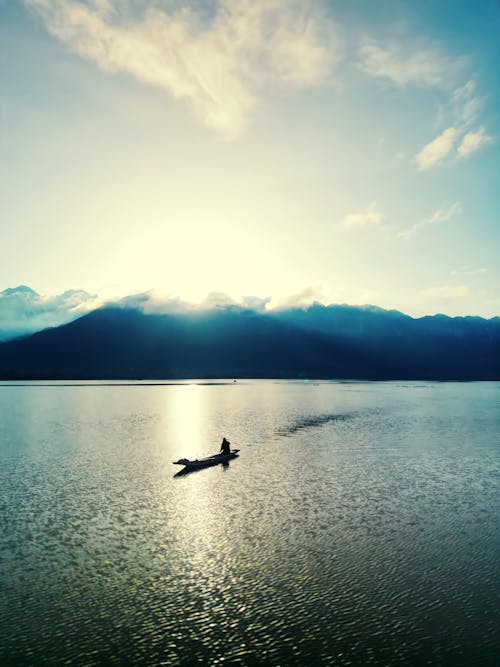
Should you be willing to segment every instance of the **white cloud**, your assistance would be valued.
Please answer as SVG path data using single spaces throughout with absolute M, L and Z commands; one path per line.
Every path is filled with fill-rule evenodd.
M 280 310 L 294 308 L 299 308 L 304 309 L 310 306 L 314 303 L 325 303 L 325 298 L 323 288 L 319 285 L 312 285 L 307 287 L 299 293 L 279 298 L 272 298 L 266 305 L 266 310 Z
M 116 298 L 104 299 L 83 290 L 70 290 L 54 295 L 42 295 L 28 287 L 22 285 L 15 288 L 8 288 L 0 292 L 0 341 L 68 323 L 100 307 L 115 307 L 136 309 L 146 314 L 181 314 L 208 311 L 220 308 L 238 307 L 264 313 L 271 297 L 260 298 L 256 296 L 234 297 L 225 293 L 211 293 L 198 303 L 189 302 L 173 295 L 162 295 L 153 290 Z M 322 295 L 320 288 L 310 287 L 298 295 L 288 298 L 290 304 L 294 303 L 300 307 L 305 307 Z
M 373 40 L 366 40 L 360 49 L 360 58 L 358 65 L 361 69 L 372 76 L 385 78 L 402 87 L 410 84 L 448 89 L 456 83 L 459 73 L 463 68 L 463 58 L 451 59 L 435 46 L 424 42 L 411 42 L 407 45 L 395 44 L 383 45 Z M 477 120 L 484 105 L 484 99 L 476 94 L 476 81 L 470 78 L 466 83 L 454 89 L 448 102 L 439 109 L 442 120 L 447 119 L 448 127 L 418 152 L 415 157 L 418 169 L 422 171 L 438 166 L 447 157 L 454 154 L 453 150 L 462 137 L 455 156 L 466 157 L 491 141 L 483 128 L 471 133 L 470 128 Z
M 492 141 L 492 137 L 485 133 L 483 126 L 476 131 L 468 133 L 464 135 L 460 144 L 457 149 L 457 153 L 460 158 L 465 158 L 478 150 L 478 149 Z
M 114 305 L 125 308 L 135 308 L 146 314 L 168 314 L 191 313 L 211 310 L 221 308 L 228 308 L 235 307 L 254 310 L 259 312 L 264 311 L 271 297 L 246 296 L 242 297 L 236 297 L 223 292 L 211 292 L 199 302 L 186 301 L 177 296 L 160 294 L 154 290 L 129 295 L 118 300 L 109 300 L 106 305 Z
M 333 24 L 326 16 L 318 3 L 293 0 L 214 0 L 211 13 L 171 3 L 122 2 L 118 0 L 95 0 L 89 4 L 72 0 L 25 0 L 42 18 L 48 30 L 81 56 L 98 64 L 102 69 L 112 72 L 125 72 L 141 82 L 162 88 L 174 97 L 188 102 L 205 125 L 230 139 L 243 131 L 256 107 L 263 88 L 278 83 L 293 89 L 298 89 L 319 84 L 328 76 L 340 57 L 340 48 Z
M 57 295 L 41 295 L 26 286 L 20 286 L 15 288 L 10 288 L 0 292 L 0 339 L 4 339 L 19 335 L 28 334 L 49 327 L 58 326 L 73 320 L 102 305 L 98 297 L 82 290 L 69 290 Z
M 117 300 L 110 299 L 106 305 L 111 305 L 126 308 L 132 308 L 140 310 L 147 314 L 169 314 L 188 311 L 193 308 L 193 305 L 186 302 L 175 296 L 159 296 L 153 290 L 130 295 L 128 295 Z
M 213 292 L 197 303 L 189 302 L 172 295 L 161 295 L 152 290 L 124 297 L 117 301 L 111 301 L 106 305 L 115 305 L 125 308 L 135 308 L 147 314 L 158 314 L 191 313 L 206 311 L 222 308 L 236 308 L 249 309 L 259 312 L 292 308 L 306 308 L 316 302 L 324 303 L 326 299 L 322 285 L 310 285 L 297 293 L 272 297 L 246 296 L 240 297 L 221 292 Z
M 422 148 L 415 156 L 418 170 L 423 171 L 438 166 L 448 157 L 466 158 L 483 146 L 491 142 L 493 138 L 488 135 L 483 127 L 471 132 L 471 126 L 476 123 L 483 107 L 483 99 L 475 94 L 476 88 L 475 80 L 471 79 L 464 85 L 454 90 L 450 100 L 442 112 L 453 122 L 453 126 L 447 128 L 437 137 Z
M 425 86 L 438 86 L 447 85 L 450 79 L 450 72 L 457 67 L 457 61 L 454 63 L 435 46 L 418 42 L 414 42 L 404 46 L 395 44 L 383 45 L 374 40 L 366 40 L 359 49 L 359 68 L 371 76 L 385 78 L 400 86 L 413 84 Z
M 409 41 L 407 45 L 399 44 L 382 44 L 373 40 L 366 40 L 359 49 L 360 59 L 357 66 L 371 76 L 385 78 L 402 87 L 410 84 L 448 89 L 456 85 L 464 65 L 464 58 L 452 59 L 441 51 L 437 46 L 424 42 Z M 446 104 L 439 107 L 440 123 L 449 125 L 438 136 L 424 146 L 414 157 L 419 171 L 427 170 L 438 166 L 449 156 L 465 158 L 492 140 L 482 127 L 475 131 L 471 131 L 471 126 L 477 122 L 484 105 L 484 99 L 476 94 L 476 81 L 470 78 L 466 83 L 454 88 Z
M 452 275 L 464 275 L 471 276 L 484 274 L 488 272 L 488 269 L 484 267 L 477 268 L 471 265 L 465 265 L 457 269 L 452 270 L 450 273 Z
M 361 227 L 369 225 L 376 225 L 380 223 L 384 216 L 378 210 L 376 201 L 373 201 L 367 208 L 359 212 L 348 214 L 342 220 L 340 224 L 347 227 Z
M 423 147 L 419 153 L 414 157 L 417 163 L 417 167 L 419 171 L 427 170 L 440 164 L 452 150 L 457 140 L 459 133 L 457 129 L 450 127 L 443 131 L 440 135 Z
M 460 201 L 456 201 L 447 207 L 438 209 L 426 220 L 426 224 L 439 224 L 452 218 L 462 213 L 462 207 Z
M 407 239 L 412 237 L 418 233 L 422 228 L 431 225 L 437 225 L 449 220 L 461 214 L 463 209 L 461 204 L 458 200 L 451 204 L 437 209 L 431 216 L 424 218 L 408 229 L 400 232 L 398 235 L 403 238 Z

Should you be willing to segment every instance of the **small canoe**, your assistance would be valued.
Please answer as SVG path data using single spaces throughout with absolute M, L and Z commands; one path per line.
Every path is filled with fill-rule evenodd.
M 238 455 L 239 449 L 233 449 L 229 454 L 225 455 L 219 454 L 200 459 L 191 460 L 184 458 L 177 460 L 179 461 L 172 462 L 177 465 L 182 465 L 190 469 L 195 469 L 207 467 L 227 462 L 232 459 L 236 458 Z

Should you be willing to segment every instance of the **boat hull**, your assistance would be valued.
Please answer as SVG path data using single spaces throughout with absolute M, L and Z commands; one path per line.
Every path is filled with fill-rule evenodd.
M 197 469 L 209 467 L 223 463 L 225 463 L 237 457 L 239 450 L 235 449 L 236 450 L 231 450 L 230 454 L 224 455 L 215 455 L 201 459 L 191 460 L 184 458 L 174 462 L 173 463 L 177 465 L 182 465 L 189 469 Z

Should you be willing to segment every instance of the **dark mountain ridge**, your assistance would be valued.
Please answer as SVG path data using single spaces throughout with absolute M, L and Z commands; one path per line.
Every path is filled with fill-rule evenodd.
M 500 380 L 500 318 L 459 317 L 435 316 L 415 319 L 397 311 L 386 311 L 375 307 L 325 306 L 315 304 L 309 308 L 269 312 L 256 311 L 233 306 L 204 311 L 169 314 L 146 314 L 136 309 L 113 307 L 99 309 L 68 324 L 0 344 L 0 379 L 156 379 L 237 377 L 391 379 L 455 380 Z

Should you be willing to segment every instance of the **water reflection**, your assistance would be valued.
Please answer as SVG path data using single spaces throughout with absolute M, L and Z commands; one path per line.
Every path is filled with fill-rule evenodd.
M 195 454 L 202 453 L 206 435 L 203 428 L 207 417 L 207 404 L 205 391 L 202 386 L 194 384 L 174 388 L 165 393 L 165 400 L 164 407 L 167 431 L 166 438 L 172 448 L 181 453 L 180 458 L 185 457 L 191 459 L 195 458 Z

